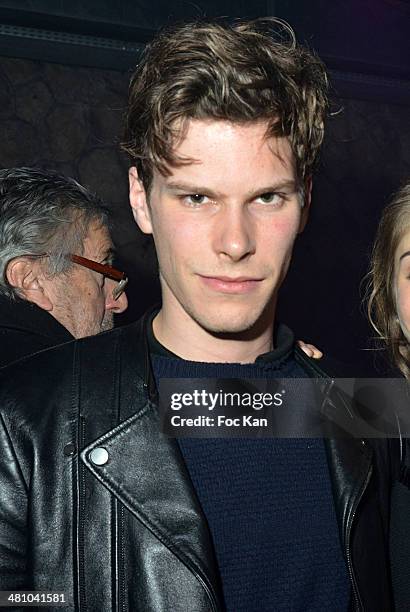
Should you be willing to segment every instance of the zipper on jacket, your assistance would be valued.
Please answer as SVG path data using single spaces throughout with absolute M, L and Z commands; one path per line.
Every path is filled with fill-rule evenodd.
M 126 612 L 125 591 L 126 593 L 125 574 L 125 555 L 124 542 L 123 542 L 125 530 L 124 525 L 125 520 L 124 515 L 124 508 L 121 504 L 119 511 L 119 529 L 120 555 L 120 569 L 119 567 L 121 584 L 120 588 L 121 602 L 121 608 L 122 612 Z
M 84 570 L 84 561 L 85 557 L 84 550 L 84 527 L 85 497 L 86 493 L 85 472 L 85 467 L 78 457 L 78 482 L 79 480 L 78 493 L 79 497 L 78 502 L 78 568 L 79 579 L 78 581 L 79 599 L 79 610 L 86 610 L 86 592 Z M 80 429 L 79 433 L 80 443 L 80 448 L 84 448 L 85 444 L 85 419 L 81 415 L 80 420 Z
M 364 610 L 358 587 L 354 572 L 353 563 L 352 564 L 350 541 L 351 532 L 357 509 L 370 480 L 372 473 L 372 467 L 370 464 L 365 481 L 356 500 L 350 516 L 347 522 L 346 533 L 346 551 L 348 570 L 352 584 L 353 592 L 353 596 L 357 605 L 356 610 Z

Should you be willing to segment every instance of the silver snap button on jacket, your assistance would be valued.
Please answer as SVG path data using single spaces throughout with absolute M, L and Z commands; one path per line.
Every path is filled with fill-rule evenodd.
M 107 463 L 109 458 L 109 457 L 108 453 L 106 449 L 102 447 L 98 447 L 94 449 L 93 449 L 90 454 L 89 456 L 91 461 L 96 465 L 103 465 Z

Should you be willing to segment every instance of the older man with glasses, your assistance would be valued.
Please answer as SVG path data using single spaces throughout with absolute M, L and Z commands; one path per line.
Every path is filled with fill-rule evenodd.
M 77 338 L 93 335 L 113 328 L 113 315 L 127 309 L 127 298 L 124 292 L 127 281 L 125 274 L 112 267 L 113 246 L 108 227 L 108 212 L 98 198 L 72 179 L 53 172 L 30 168 L 16 168 L 0 170 L 0 342 L 2 347 L 0 365 L 5 365 L 25 355 Z

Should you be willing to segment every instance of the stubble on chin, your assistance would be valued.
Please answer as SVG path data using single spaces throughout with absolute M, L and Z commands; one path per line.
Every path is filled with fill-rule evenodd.
M 103 332 L 108 331 L 114 328 L 114 320 L 113 313 L 111 312 L 106 312 L 100 327 L 100 332 Z
M 226 313 L 219 312 L 208 314 L 192 311 L 188 313 L 195 322 L 205 331 L 213 335 L 218 336 L 242 335 L 247 333 L 253 329 L 258 323 L 261 313 L 252 312 L 235 315 L 234 311 Z

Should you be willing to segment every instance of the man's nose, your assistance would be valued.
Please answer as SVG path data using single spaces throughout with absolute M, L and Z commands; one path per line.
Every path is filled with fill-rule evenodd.
M 244 208 L 231 206 L 221 212 L 215 220 L 217 224 L 214 247 L 219 254 L 227 256 L 231 260 L 238 261 L 255 252 L 255 239 L 252 220 Z
M 117 281 L 106 278 L 104 286 L 105 292 L 105 309 L 111 311 L 116 314 L 120 314 L 126 310 L 128 306 L 128 301 L 125 291 L 115 300 L 113 296 L 113 291 L 117 285 Z

